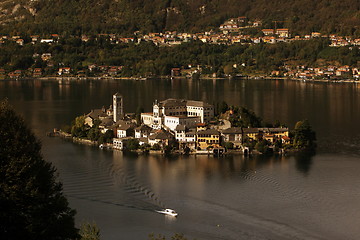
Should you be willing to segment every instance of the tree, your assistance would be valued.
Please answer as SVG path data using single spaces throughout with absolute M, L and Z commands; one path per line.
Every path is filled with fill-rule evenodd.
M 265 140 L 261 140 L 257 142 L 255 146 L 255 149 L 260 152 L 263 153 L 267 153 L 269 148 L 268 147 L 268 142 Z
M 100 230 L 95 223 L 85 223 L 81 225 L 79 235 L 80 233 L 81 239 L 79 240 L 100 240 Z
M 112 130 L 108 130 L 104 133 L 106 134 L 101 134 L 98 140 L 98 143 L 102 144 L 103 143 L 112 143 L 114 136 L 114 132 Z
M 316 133 L 313 131 L 311 126 L 308 120 L 304 120 L 302 121 L 298 121 L 295 125 L 293 143 L 294 147 L 298 149 L 314 149 L 316 146 L 315 142 L 316 140 Z
M 126 149 L 131 151 L 139 149 L 139 140 L 134 138 L 135 139 L 130 139 L 127 141 L 126 142 Z
M 80 117 L 76 117 L 74 124 L 72 126 L 71 132 L 72 136 L 76 137 L 83 138 L 87 137 L 87 132 L 88 130 L 86 126 L 85 125 L 85 117 L 83 116 L 78 116 Z
M 41 154 L 41 144 L 31 131 L 26 125 L 24 121 L 9 105 L 6 100 L 0 103 L 0 199 L 0 239 L 28 239 L 32 240 L 67 239 L 74 239 L 78 237 L 78 231 L 74 225 L 74 219 L 75 211 L 69 208 L 67 200 L 62 192 L 62 184 L 56 181 L 55 175 L 56 171 L 52 165 L 44 160 Z
M 219 106 L 219 111 L 220 113 L 224 113 L 229 110 L 229 108 L 228 104 L 224 101 L 222 101 Z

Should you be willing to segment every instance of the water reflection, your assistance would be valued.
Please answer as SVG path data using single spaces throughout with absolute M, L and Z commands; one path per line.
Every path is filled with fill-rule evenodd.
M 203 179 L 209 180 L 213 178 L 230 179 L 246 174 L 255 172 L 263 168 L 271 169 L 279 166 L 283 169 L 289 169 L 289 161 L 291 161 L 294 157 L 279 155 L 270 156 L 262 155 L 255 155 L 248 157 L 241 155 L 229 155 L 221 157 L 216 157 L 209 155 L 195 155 L 185 156 L 181 155 L 169 156 L 166 157 L 161 155 L 140 155 L 127 153 L 122 155 L 126 157 L 126 161 L 132 161 L 136 167 L 136 171 L 138 171 L 138 175 L 142 174 L 143 169 L 149 169 L 155 178 L 162 178 L 168 175 L 178 178 L 183 178 L 190 177 L 191 175 L 195 176 L 199 179 Z M 310 170 L 311 164 L 308 164 L 306 168 L 307 172 Z M 302 155 L 298 155 L 297 158 L 301 162 Z M 308 161 L 305 159 L 304 164 Z
M 296 165 L 296 169 L 300 172 L 303 173 L 304 177 L 308 175 L 310 170 L 313 163 L 313 156 L 315 155 L 315 151 L 311 151 L 309 152 L 303 152 L 295 154 Z

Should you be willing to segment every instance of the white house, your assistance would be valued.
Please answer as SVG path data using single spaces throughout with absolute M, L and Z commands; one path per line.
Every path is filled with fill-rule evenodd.
M 117 138 L 123 138 L 133 136 L 133 134 L 134 130 L 132 126 L 128 124 L 123 124 L 118 127 L 116 133 L 117 131 Z
M 200 123 L 201 121 L 200 117 L 198 116 L 191 117 L 183 116 L 165 116 L 164 119 L 164 125 L 170 129 L 170 130 L 174 131 L 178 125 L 183 125 L 190 128 L 191 127 L 195 127 L 197 123 Z

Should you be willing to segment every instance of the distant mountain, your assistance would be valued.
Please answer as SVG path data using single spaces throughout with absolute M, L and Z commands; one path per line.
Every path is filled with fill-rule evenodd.
M 0 33 L 27 33 L 31 34 L 52 33 L 69 34 L 94 33 L 115 33 L 130 34 L 137 30 L 147 32 L 158 32 L 168 30 L 173 30 L 195 32 L 216 28 L 227 19 L 232 17 L 245 16 L 252 20 L 262 20 L 264 28 L 284 27 L 289 29 L 294 33 L 308 33 L 314 31 L 325 33 L 338 33 L 344 35 L 360 35 L 360 0 L 354 0 L 235 0 L 109 0 L 6 0 L 0 2 Z

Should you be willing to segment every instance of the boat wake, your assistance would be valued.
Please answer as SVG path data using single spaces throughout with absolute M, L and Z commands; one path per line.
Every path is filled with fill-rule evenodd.
M 64 184 L 64 191 L 67 196 L 71 198 L 84 200 L 117 206 L 132 208 L 141 210 L 145 210 L 153 212 L 157 210 L 166 209 L 165 204 L 161 202 L 158 196 L 148 187 L 140 183 L 136 175 L 131 173 L 131 171 L 125 171 L 122 165 L 118 164 L 110 164 L 104 160 L 105 161 L 99 161 L 96 167 L 89 169 L 85 169 L 62 176 L 62 181 Z

